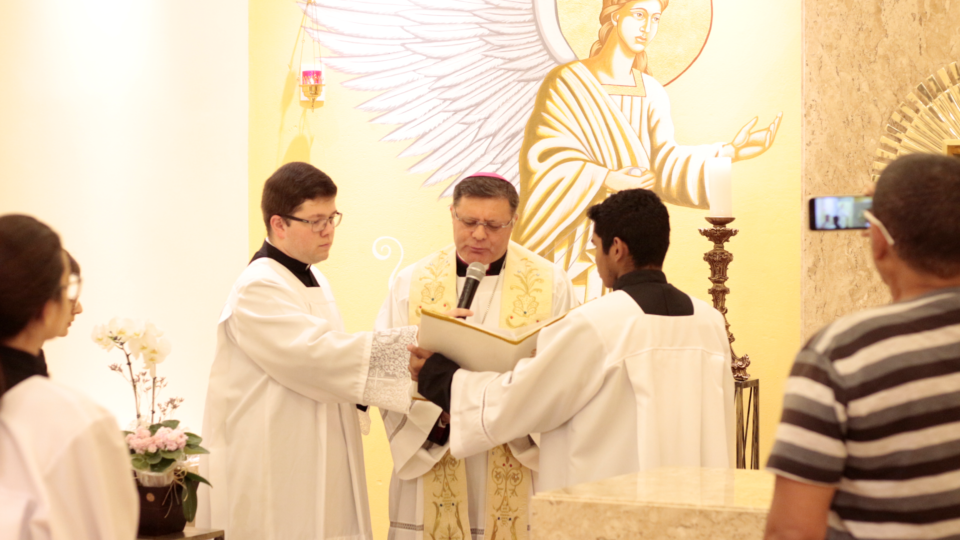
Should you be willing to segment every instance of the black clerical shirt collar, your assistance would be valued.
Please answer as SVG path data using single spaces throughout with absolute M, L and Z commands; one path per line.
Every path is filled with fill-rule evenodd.
M 614 291 L 623 291 L 631 297 L 647 315 L 670 316 L 690 316 L 694 314 L 694 308 L 693 303 L 689 296 L 667 282 L 666 276 L 661 270 L 651 269 L 640 269 L 620 276 L 616 281 L 613 287 Z
M 290 271 L 302 283 L 307 287 L 320 287 L 316 279 L 311 270 L 311 265 L 302 262 L 284 253 L 278 248 L 274 246 L 267 240 L 265 240 L 260 250 L 255 253 L 250 262 L 266 257 L 274 260 L 278 262 Z
M 486 275 L 499 275 L 504 265 L 507 254 L 504 254 L 504 256 L 490 264 L 486 271 Z M 456 257 L 457 267 L 457 277 L 465 277 L 468 264 L 462 260 L 458 253 Z
M 621 290 L 628 286 L 646 283 L 654 283 L 667 284 L 666 276 L 662 270 L 648 269 L 642 269 L 630 272 L 619 277 L 613 286 L 613 290 Z
M 36 375 L 47 377 L 48 372 L 43 351 L 41 350 L 38 356 L 32 355 L 24 351 L 0 345 L 0 367 L 2 369 L 7 391 L 17 384 L 30 377 Z

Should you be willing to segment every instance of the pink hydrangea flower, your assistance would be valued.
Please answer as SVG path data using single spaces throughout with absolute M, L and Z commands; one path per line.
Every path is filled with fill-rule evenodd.
M 126 440 L 128 447 L 138 454 L 150 453 L 154 453 L 162 450 L 171 452 L 184 449 L 187 443 L 187 437 L 183 429 L 171 429 L 167 427 L 162 427 L 157 430 L 156 434 L 151 435 L 149 429 L 142 427 L 127 435 Z

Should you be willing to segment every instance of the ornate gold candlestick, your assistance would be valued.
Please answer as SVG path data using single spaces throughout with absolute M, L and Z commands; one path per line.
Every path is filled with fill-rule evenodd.
M 738 358 L 732 347 L 735 338 L 730 330 L 730 324 L 726 316 L 728 311 L 725 305 L 725 299 L 730 290 L 725 284 L 728 278 L 727 269 L 729 265 L 733 260 L 733 255 L 723 247 L 725 243 L 740 231 L 737 229 L 727 228 L 726 225 L 734 221 L 734 217 L 706 217 L 705 219 L 714 227 L 699 229 L 699 233 L 706 237 L 714 243 L 714 248 L 704 255 L 704 260 L 710 265 L 711 275 L 709 279 L 713 284 L 708 291 L 713 299 L 713 305 L 724 317 L 728 339 L 731 345 L 732 369 L 735 380 L 740 381 L 747 381 L 750 377 L 746 370 L 751 363 L 748 354 Z
M 706 219 L 713 227 L 699 229 L 700 234 L 706 237 L 714 243 L 714 248 L 704 255 L 704 259 L 710 266 L 712 287 L 707 291 L 712 295 L 714 307 L 723 315 L 731 353 L 731 367 L 735 382 L 736 440 L 736 463 L 738 468 L 743 469 L 747 468 L 747 451 L 749 439 L 750 453 L 750 469 L 759 469 L 759 380 L 751 379 L 746 370 L 750 364 L 749 355 L 738 357 L 731 346 L 735 339 L 730 330 L 725 299 L 730 290 L 725 284 L 728 278 L 727 269 L 734 256 L 723 245 L 740 231 L 725 227 L 736 218 L 707 217 Z M 744 390 L 748 392 L 748 403 L 744 410 Z

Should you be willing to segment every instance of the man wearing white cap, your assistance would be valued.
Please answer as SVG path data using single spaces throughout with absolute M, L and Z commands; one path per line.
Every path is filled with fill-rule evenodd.
M 517 329 L 559 315 L 576 306 L 573 285 L 561 268 L 510 240 L 520 198 L 514 186 L 497 174 L 478 173 L 461 181 L 455 188 L 451 213 L 455 242 L 399 272 L 376 320 L 376 331 L 419 323 L 422 309 L 446 313 L 456 308 L 468 265 L 478 262 L 486 266 L 486 277 L 480 281 L 467 321 L 487 327 Z M 446 537 L 477 540 L 490 539 L 515 531 L 517 538 L 528 538 L 529 498 L 535 487 L 540 448 L 529 435 L 465 459 L 456 459 L 449 454 L 449 416 L 430 401 L 415 401 L 409 414 L 381 411 L 395 464 L 390 489 L 390 540 L 421 540 L 442 533 Z

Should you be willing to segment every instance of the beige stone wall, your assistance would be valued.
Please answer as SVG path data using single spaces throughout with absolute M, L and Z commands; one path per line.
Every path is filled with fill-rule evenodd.
M 960 0 L 803 0 L 804 13 L 803 114 L 803 205 L 810 196 L 859 193 L 870 177 L 870 169 L 882 129 L 899 102 L 924 79 L 951 62 L 960 61 Z M 889 301 L 889 296 L 872 267 L 868 244 L 855 232 L 810 232 L 804 223 L 802 250 L 802 329 L 804 341 L 825 324 L 845 314 Z

